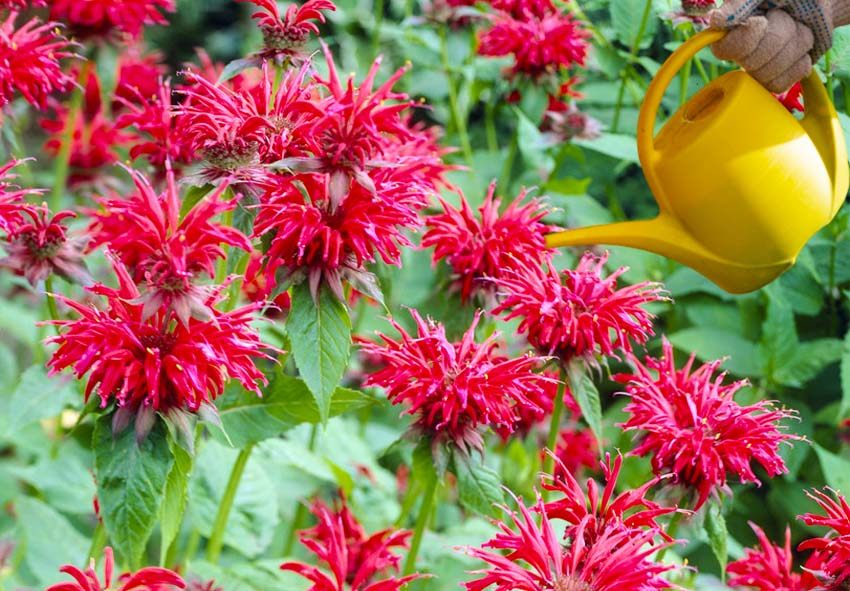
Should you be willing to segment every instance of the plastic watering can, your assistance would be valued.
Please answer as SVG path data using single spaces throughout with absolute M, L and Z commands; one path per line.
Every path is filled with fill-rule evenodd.
M 668 58 L 650 84 L 639 114 L 637 137 L 639 160 L 661 213 L 655 219 L 593 226 L 546 235 L 549 247 L 597 244 L 607 244 L 633 247 L 664 255 L 691 267 L 730 293 L 744 293 L 764 286 L 791 266 L 805 243 L 839 211 L 848 189 L 848 162 L 846 148 L 837 115 L 816 72 L 802 81 L 806 117 L 799 121 L 753 78 L 741 70 L 722 75 L 697 93 L 673 115 L 657 135 L 653 137 L 656 115 L 665 91 L 677 72 L 700 50 L 723 37 L 724 31 L 707 30 L 689 39 Z

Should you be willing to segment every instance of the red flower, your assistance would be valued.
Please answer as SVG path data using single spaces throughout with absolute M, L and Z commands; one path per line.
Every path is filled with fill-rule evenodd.
M 798 437 L 781 432 L 776 422 L 794 415 L 789 411 L 775 409 L 769 401 L 761 401 L 749 406 L 741 406 L 733 400 L 734 394 L 747 383 L 745 379 L 724 386 L 725 373 L 714 375 L 723 360 L 711 361 L 691 371 L 695 358 L 693 354 L 681 370 L 676 370 L 672 347 L 665 337 L 661 359 L 646 356 L 646 366 L 633 357 L 631 361 L 638 373 L 634 375 L 616 375 L 614 379 L 627 385 L 626 390 L 632 401 L 623 409 L 632 416 L 621 426 L 626 430 L 641 431 L 633 454 L 640 456 L 652 455 L 652 467 L 656 474 L 673 473 L 674 482 L 693 489 L 699 495 L 694 509 L 699 508 L 716 489 L 726 489 L 727 473 L 736 474 L 742 482 L 760 483 L 751 466 L 751 460 L 758 462 L 771 477 L 788 471 L 778 451 L 780 442 Z
M 184 589 L 187 585 L 178 574 L 170 570 L 158 567 L 145 567 L 135 573 L 123 573 L 116 582 L 121 587 L 116 587 L 114 591 L 171 591 L 175 589 Z M 83 571 L 72 565 L 65 565 L 59 570 L 74 578 L 76 582 L 68 582 L 58 583 L 49 587 L 44 591 L 111 591 L 114 563 L 112 547 L 106 547 L 104 551 L 105 562 L 104 567 L 104 581 L 102 585 L 95 570 L 94 558 L 91 560 L 89 568 Z
M 25 197 L 30 195 L 37 196 L 42 194 L 45 190 L 37 189 L 22 189 L 8 182 L 16 177 L 12 174 L 7 174 L 14 167 L 21 163 L 21 160 L 12 160 L 0 167 L 0 230 L 10 235 L 14 233 L 16 227 L 23 222 L 21 201 Z
M 787 110 L 792 113 L 795 111 L 804 112 L 804 107 L 800 99 L 802 95 L 802 88 L 800 82 L 795 82 L 786 92 L 774 95 Z
M 137 193 L 127 200 L 117 199 L 99 199 L 98 203 L 104 208 L 103 213 L 92 213 L 94 220 L 89 230 L 92 236 L 91 249 L 104 244 L 130 269 L 137 282 L 145 281 L 148 291 L 136 302 L 144 304 L 142 320 L 146 320 L 164 306 L 169 306 L 184 325 L 188 325 L 190 316 L 200 320 L 211 320 L 215 314 L 209 307 L 209 290 L 195 284 L 202 273 L 213 279 L 217 260 L 225 256 L 222 244 L 251 251 L 251 244 L 239 230 L 210 221 L 214 216 L 237 207 L 236 199 L 226 202 L 219 201 L 228 184 L 224 183 L 193 207 L 180 219 L 181 200 L 174 182 L 173 174 L 169 174 L 166 191 L 158 196 L 150 183 L 140 172 L 131 171 Z
M 174 0 L 51 0 L 50 18 L 67 24 L 75 36 L 83 38 L 92 37 L 105 37 L 115 34 L 126 34 L 133 38 L 140 38 L 145 25 L 155 24 L 164 25 L 168 22 L 159 10 L 173 12 L 176 8 Z
M 731 587 L 745 587 L 754 589 L 758 591 L 803 591 L 812 588 L 802 582 L 800 574 L 792 573 L 793 557 L 790 546 L 791 540 L 790 528 L 786 528 L 784 546 L 781 547 L 770 542 L 762 529 L 753 523 L 749 522 L 759 541 L 760 547 L 756 549 L 746 548 L 744 557 L 729 564 L 726 570 L 731 575 L 727 585 Z
M 112 110 L 116 113 L 126 106 L 126 101 L 134 102 L 141 98 L 146 101 L 154 100 L 158 96 L 160 89 L 160 79 L 167 74 L 168 68 L 163 62 L 164 56 L 159 52 L 154 51 L 144 54 L 141 46 L 137 44 L 123 51 L 120 55 L 118 60 L 116 85 L 113 94 Z
M 536 15 L 526 9 L 520 16 L 501 12 L 492 17 L 492 26 L 480 34 L 478 51 L 479 55 L 499 57 L 514 54 L 514 63 L 509 72 L 511 79 L 518 74 L 524 74 L 535 80 L 548 76 L 556 75 L 560 70 L 569 68 L 575 65 L 584 66 L 589 45 L 587 40 L 591 35 L 568 13 L 547 9 L 544 14 Z
M 221 394 L 228 378 L 237 379 L 245 389 L 261 394 L 257 383 L 267 384 L 267 380 L 254 364 L 255 358 L 269 357 L 260 350 L 263 346 L 250 324 L 258 305 L 250 305 L 225 313 L 216 312 L 211 320 L 204 322 L 190 318 L 188 324 L 177 322 L 173 311 L 161 308 L 145 319 L 143 304 L 135 303 L 141 295 L 122 264 L 115 262 L 114 267 L 119 279 L 119 290 L 100 285 L 88 288 L 91 293 L 106 297 L 106 310 L 84 305 L 56 295 L 80 315 L 79 319 L 50 322 L 66 330 L 47 341 L 59 345 L 48 363 L 51 375 L 72 366 L 77 379 L 89 374 L 85 395 L 87 399 L 95 389 L 104 408 L 114 399 L 118 406 L 132 412 L 182 410 L 195 411 Z M 212 309 L 219 294 L 213 293 L 206 305 Z
M 332 510 L 319 500 L 314 501 L 310 510 L 318 519 L 317 525 L 310 529 L 301 531 L 299 535 L 302 544 L 330 569 L 332 577 L 315 567 L 296 562 L 282 563 L 281 569 L 297 573 L 313 582 L 308 591 L 398 591 L 408 582 L 420 576 L 416 574 L 399 578 L 391 577 L 376 581 L 377 576 L 385 576 L 387 571 L 398 572 L 400 556 L 393 553 L 392 548 L 406 549 L 411 532 L 404 530 L 385 529 L 368 536 L 362 525 L 358 522 L 342 499 L 337 510 Z
M 39 19 L 33 18 L 17 29 L 15 23 L 19 12 L 12 10 L 4 21 L 0 21 L 0 109 L 12 100 L 15 91 L 19 92 L 30 104 L 41 110 L 46 110 L 48 97 L 51 93 L 66 91 L 73 86 L 74 80 L 62 71 L 59 60 L 68 57 L 76 57 L 69 50 L 70 44 L 62 37 L 58 35 L 56 23 L 51 22 L 40 24 Z
M 259 58 L 274 60 L 279 64 L 292 63 L 299 65 L 307 59 L 305 48 L 310 35 L 320 33 L 317 25 L 311 21 L 325 22 L 325 16 L 322 11 L 335 11 L 336 7 L 331 0 L 309 0 L 299 7 L 296 3 L 290 4 L 282 19 L 275 0 L 236 0 L 240 2 L 250 2 L 265 10 L 255 12 L 252 16 L 257 22 L 263 36 L 264 49 L 256 54 Z
M 693 15 L 705 15 L 712 9 L 716 7 L 716 0 L 681 0 L 682 7 L 685 13 Z
M 456 278 L 455 284 L 460 290 L 462 302 L 466 302 L 474 292 L 492 293 L 496 286 L 490 282 L 501 277 L 518 259 L 529 265 L 539 265 L 552 253 L 545 245 L 544 234 L 552 229 L 540 221 L 548 212 L 544 204 L 535 198 L 521 205 L 526 194 L 525 189 L 500 215 L 501 201 L 495 197 L 496 184 L 492 182 L 482 205 L 478 208 L 479 216 L 474 215 L 465 197 L 461 194 L 460 210 L 439 199 L 445 213 L 427 217 L 425 223 L 429 228 L 422 239 L 422 248 L 434 247 L 433 263 L 445 258 Z
M 461 451 L 468 452 L 471 447 L 480 450 L 484 447 L 478 428 L 487 425 L 512 430 L 516 420 L 515 407 L 519 405 L 535 408 L 545 383 L 551 379 L 534 371 L 545 360 L 528 355 L 513 360 L 497 354 L 499 334 L 495 333 L 479 344 L 474 341 L 480 312 L 459 343 L 448 342 L 444 326 L 431 320 L 426 322 L 415 310 L 410 310 L 418 329 L 416 336 L 409 335 L 399 324 L 391 322 L 402 338 L 397 341 L 380 333 L 383 344 L 363 343 L 364 351 L 381 357 L 387 367 L 368 376 L 363 385 L 384 387 L 392 404 L 406 403 L 409 407 L 404 413 L 416 416 L 413 429 L 424 435 L 431 436 L 434 440 L 454 443 Z
M 602 468 L 605 485 L 601 495 L 595 480 L 588 480 L 586 494 L 574 475 L 556 458 L 556 471 L 554 475 L 543 474 L 543 487 L 547 490 L 561 493 L 563 497 L 545 504 L 544 508 L 549 517 L 562 520 L 569 524 L 567 534 L 572 536 L 573 529 L 581 525 L 585 537 L 590 544 L 607 529 L 618 530 L 625 529 L 637 532 L 645 529 L 660 532 L 661 528 L 655 521 L 659 516 L 674 512 L 676 508 L 664 507 L 646 498 L 647 492 L 661 480 L 658 476 L 636 489 L 629 489 L 614 497 L 623 457 L 618 455 L 612 465 L 610 454 L 606 454 L 605 462 L 599 462 Z
M 543 354 L 556 356 L 565 361 L 578 357 L 590 358 L 598 354 L 609 356 L 631 351 L 631 341 L 643 344 L 652 333 L 652 315 L 641 307 L 649 302 L 667 300 L 659 284 L 647 282 L 617 289 L 617 278 L 628 269 L 622 267 L 604 279 L 601 274 L 608 255 L 597 257 L 588 252 L 583 256 L 574 270 L 567 270 L 560 274 L 550 263 L 544 271 L 537 265 L 518 260 L 496 282 L 505 291 L 503 301 L 492 313 L 508 312 L 504 319 L 522 318 L 518 331 L 525 333 L 530 344 Z
M 676 567 L 651 562 L 648 557 L 670 543 L 654 543 L 656 530 L 636 531 L 612 527 L 603 528 L 591 541 L 586 541 L 585 530 L 588 526 L 587 522 L 580 522 L 573 530 L 568 544 L 563 544 L 545 507 L 539 499 L 530 512 L 521 500 L 515 498 L 519 509 L 519 515 L 507 507 L 502 507 L 510 519 L 512 525 L 496 522 L 502 532 L 479 548 L 467 548 L 469 554 L 490 564 L 490 570 L 480 570 L 470 573 L 481 577 L 463 584 L 467 591 L 482 591 L 493 586 L 494 591 L 537 591 L 541 590 L 568 591 L 658 591 L 676 587 L 659 575 Z M 492 548 L 501 552 L 490 552 L 482 548 Z M 535 518 L 531 511 L 540 515 Z
M 416 213 L 424 205 L 419 190 L 409 189 L 412 194 L 406 194 L 404 184 L 396 182 L 397 168 L 387 167 L 375 172 L 376 188 L 379 194 L 394 194 L 391 200 L 378 199 L 358 184 L 354 184 L 345 201 L 337 209 L 332 206 L 329 174 L 301 174 L 271 181 L 262 197 L 254 227 L 255 237 L 271 236 L 270 247 L 266 254 L 265 273 L 269 285 L 278 285 L 277 270 L 283 267 L 285 279 L 295 282 L 308 278 L 314 295 L 322 279 L 340 299 L 344 300 L 342 281 L 353 282 L 361 292 L 370 293 L 375 290 L 368 287 L 375 280 L 363 267 L 365 263 L 376 261 L 376 253 L 386 264 L 400 264 L 401 247 L 411 245 L 401 230 L 416 227 L 420 221 Z
M 33 286 L 46 279 L 51 272 L 55 273 L 70 281 L 86 283 L 91 280 L 85 265 L 83 251 L 87 237 L 67 238 L 65 225 L 59 222 L 64 219 L 77 216 L 72 211 L 63 211 L 51 216 L 46 204 L 39 206 L 27 204 L 17 204 L 19 214 L 28 217 L 31 221 L 25 219 L 15 226 L 8 236 L 8 244 L 4 245 L 9 255 L 0 260 L 0 265 L 8 267 L 26 278 Z
M 806 494 L 821 507 L 825 515 L 808 513 L 799 517 L 806 525 L 832 528 L 825 536 L 806 540 L 798 546 L 798 550 L 816 550 L 805 564 L 806 576 L 813 576 L 818 583 L 809 588 L 823 588 L 829 591 L 846 589 L 850 581 L 850 506 L 843 495 L 831 489 L 826 488 L 830 495 L 818 490 Z
M 584 468 L 592 470 L 596 468 L 599 455 L 598 442 L 590 429 L 579 426 L 577 416 L 570 421 L 569 426 L 561 427 L 554 452 L 557 459 L 555 477 L 561 476 L 560 470 L 565 470 L 576 477 Z
M 14 9 L 23 10 L 31 7 L 44 6 L 46 5 L 46 0 L 0 0 L 0 8 L 5 9 Z
M 489 4 L 494 10 L 507 13 L 519 19 L 529 14 L 541 18 L 557 10 L 552 0 L 489 0 Z
M 120 131 L 105 111 L 101 102 L 100 82 L 95 72 L 91 70 L 80 75 L 85 79 L 85 95 L 83 107 L 73 123 L 74 129 L 70 158 L 72 172 L 68 180 L 72 186 L 87 183 L 101 184 L 104 179 L 100 177 L 103 168 L 120 160 L 119 148 L 126 145 L 132 140 L 132 136 Z M 59 157 L 68 124 L 69 110 L 65 105 L 56 107 L 57 119 L 42 119 L 40 123 L 42 128 L 52 136 L 44 143 L 44 150 L 54 157 Z M 87 70 L 92 68 L 93 64 L 87 64 L 83 67 Z

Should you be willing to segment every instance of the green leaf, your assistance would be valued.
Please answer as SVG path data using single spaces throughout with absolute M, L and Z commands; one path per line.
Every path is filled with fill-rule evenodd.
M 546 146 L 538 126 L 519 109 L 515 109 L 518 127 L 517 134 L 517 139 L 519 150 L 525 163 L 534 170 L 534 172 L 545 178 L 551 173 L 554 167 L 554 161 L 546 152 Z
M 722 367 L 737 375 L 756 378 L 763 376 L 762 365 L 758 348 L 754 343 L 746 340 L 739 335 L 728 331 L 707 327 L 685 329 L 669 336 L 670 341 L 678 348 L 688 352 L 694 352 L 700 360 L 707 361 L 728 357 Z
M 421 438 L 414 449 L 412 456 L 412 472 L 416 479 L 420 480 L 425 484 L 438 477 L 437 471 L 433 457 L 432 448 L 432 443 L 430 438 Z
M 213 184 L 208 183 L 201 186 L 192 186 L 187 190 L 181 205 L 181 210 L 180 212 L 181 218 L 184 216 L 199 202 L 209 193 L 215 188 Z
M 845 495 L 850 493 L 850 460 L 835 454 L 815 443 L 814 442 L 813 446 L 818 457 L 825 481 L 832 488 Z
M 850 411 L 850 330 L 845 335 L 843 343 L 843 347 L 841 360 L 840 373 L 842 396 L 839 414 L 842 418 L 847 416 Z
M 595 151 L 619 160 L 635 163 L 639 163 L 637 148 L 636 138 L 632 136 L 628 135 L 608 133 L 602 133 L 599 137 L 592 139 L 576 139 L 572 140 L 575 144 L 587 149 Z
M 793 358 L 784 364 L 777 367 L 774 372 L 774 377 L 777 383 L 794 387 L 801 387 L 806 383 L 817 376 L 827 366 L 842 359 L 843 349 L 843 342 L 837 339 L 824 338 L 802 343 L 797 347 Z
M 602 449 L 602 419 L 601 402 L 597 388 L 586 370 L 585 364 L 576 359 L 568 365 L 567 370 L 570 390 L 580 409 L 584 418 L 599 444 L 599 448 Z
M 165 564 L 165 558 L 170 546 L 179 533 L 186 507 L 189 478 L 192 468 L 192 456 L 178 443 L 171 439 L 169 446 L 174 458 L 174 462 L 168 475 L 163 501 L 160 510 L 160 525 L 161 533 L 160 564 Z
M 166 487 L 166 481 L 174 462 L 164 422 L 158 419 L 142 443 L 137 443 L 134 429 L 130 426 L 115 438 L 112 432 L 112 414 L 100 416 L 95 424 L 93 439 L 97 493 L 105 529 L 117 553 L 135 569 L 141 565 L 143 553 L 158 518 Z
M 91 474 L 89 454 L 74 443 L 68 442 L 58 447 L 58 455 L 43 457 L 35 465 L 23 466 L 8 465 L 4 468 L 8 473 L 33 487 L 40 493 L 39 497 L 56 509 L 71 514 L 91 514 L 91 501 L 95 493 L 95 486 Z
M 795 355 L 799 343 L 794 318 L 793 310 L 773 286 L 767 290 L 768 298 L 766 316 L 762 328 L 761 347 L 764 353 L 765 367 L 767 375 L 776 382 L 782 383 L 775 374 L 777 370 L 791 362 Z
M 15 511 L 22 538 L 26 545 L 24 560 L 29 569 L 44 586 L 67 578 L 57 570 L 67 563 L 83 567 L 90 541 L 74 528 L 65 517 L 41 501 L 27 497 L 19 497 L 15 502 Z
M 617 0 L 610 3 L 610 9 L 611 21 L 618 40 L 630 49 L 638 42 L 638 36 L 641 35 L 639 46 L 643 47 L 650 44 L 657 28 L 657 18 L 652 6 L 652 0 Z M 641 31 L 642 19 L 648 3 L 650 7 L 650 12 L 643 31 Z
M 292 307 L 286 326 L 291 342 L 293 357 L 301 375 L 315 398 L 322 422 L 325 423 L 329 417 L 332 394 L 340 381 L 349 360 L 349 351 L 351 339 L 351 322 L 345 307 L 324 285 L 320 288 L 317 302 L 313 301 L 307 280 L 292 288 Z
M 501 504 L 504 500 L 498 474 L 488 467 L 474 460 L 471 455 L 460 453 L 454 453 L 454 460 L 456 471 L 459 500 L 463 506 L 482 515 L 489 516 L 494 515 L 494 504 Z
M 250 67 L 259 66 L 257 58 L 242 58 L 231 61 L 227 64 L 219 77 L 218 84 L 225 82 L 233 78 Z
M 720 572 L 724 574 L 728 560 L 728 533 L 725 520 L 722 514 L 720 504 L 713 503 L 707 508 L 704 524 L 705 530 L 713 553 L 717 559 L 720 565 Z
M 65 376 L 48 377 L 45 368 L 39 364 L 30 367 L 22 374 L 20 382 L 9 398 L 0 398 L 0 437 L 11 437 L 22 428 L 34 422 L 45 418 L 54 417 L 77 397 L 73 382 Z

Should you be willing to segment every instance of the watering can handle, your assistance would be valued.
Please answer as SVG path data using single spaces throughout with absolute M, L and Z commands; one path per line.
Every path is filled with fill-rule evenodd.
M 666 90 L 676 75 L 699 51 L 723 38 L 727 34 L 726 30 L 707 29 L 692 37 L 673 52 L 660 68 L 648 88 L 640 110 L 637 128 L 637 140 L 639 157 L 642 162 L 654 156 L 654 131 L 657 113 Z M 813 71 L 810 75 L 802 81 L 803 94 L 806 108 L 806 117 L 834 117 L 834 110 L 824 87 L 817 74 Z

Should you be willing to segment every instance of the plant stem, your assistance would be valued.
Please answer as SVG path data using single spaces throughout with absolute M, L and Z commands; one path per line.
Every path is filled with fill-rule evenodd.
M 296 509 L 295 515 L 293 517 L 292 525 L 282 548 L 281 556 L 290 556 L 297 536 L 297 532 L 307 515 L 308 507 L 303 503 L 299 503 Z M 319 427 L 317 424 L 314 424 L 311 429 L 310 437 L 308 443 L 308 450 L 312 452 L 314 449 Z
M 684 513 L 680 512 L 673 513 L 673 515 L 665 531 L 668 536 L 674 539 Z M 669 546 L 660 549 L 654 561 L 660 564 Z
M 491 100 L 486 102 L 485 107 L 485 128 L 488 150 L 494 153 L 498 152 L 499 148 L 499 144 L 495 124 L 495 106 L 494 101 Z
M 102 553 L 107 541 L 107 535 L 102 521 L 99 520 L 93 535 L 91 544 L 88 552 L 87 561 L 94 558 L 96 560 Z
M 682 106 L 686 102 L 688 95 L 688 91 L 690 75 L 691 73 L 693 60 L 689 60 L 680 73 L 680 88 L 679 105 Z
M 434 475 L 429 480 L 426 486 L 416 523 L 410 549 L 404 567 L 404 575 L 412 574 L 415 570 L 415 565 L 416 559 L 421 543 L 425 531 L 433 508 L 438 482 L 438 476 Z
M 499 178 L 498 185 L 503 194 L 506 194 L 509 189 L 511 182 L 511 177 L 514 163 L 518 149 L 518 124 L 511 139 L 511 140 L 503 167 Z
M 221 551 L 227 522 L 240 481 L 254 445 L 252 443 L 240 452 L 233 466 L 228 483 L 221 501 L 206 552 L 207 561 L 216 565 Z
M 700 76 L 705 84 L 709 84 L 711 80 L 702 62 L 699 58 L 695 57 L 693 61 L 697 69 Z
M 61 208 L 63 195 L 65 190 L 70 167 L 70 161 L 75 132 L 80 114 L 91 65 L 91 61 L 87 60 L 82 63 L 80 76 L 78 81 L 79 86 L 74 88 L 70 101 L 65 126 L 62 133 L 60 149 L 55 161 L 54 174 L 54 180 L 50 200 L 51 208 L 55 214 Z
M 832 70 L 832 50 L 828 50 L 825 55 L 826 86 L 830 100 L 830 101 L 834 102 L 834 78 Z
M 628 69 L 631 65 L 630 63 L 621 70 L 620 74 L 621 82 L 618 91 L 617 100 L 612 125 L 612 134 L 617 132 L 628 75 Z M 652 6 L 652 0 L 646 0 L 644 9 L 638 31 L 630 52 L 630 58 L 633 59 L 637 56 L 644 33 L 648 24 Z
M 384 7 L 384 0 L 374 0 L 374 7 L 375 19 L 374 28 L 372 34 L 372 51 L 374 57 L 378 54 L 380 47 L 380 32 L 383 19 Z
M 442 64 L 446 76 L 450 110 L 453 126 L 459 137 L 463 154 L 467 165 L 475 177 L 475 168 L 473 164 L 472 149 L 468 134 L 465 117 L 459 111 L 457 91 L 452 73 L 452 68 L 449 59 L 447 39 L 447 25 L 442 25 L 439 30 L 440 32 L 440 49 Z
M 552 414 L 550 422 L 550 427 L 547 439 L 547 447 L 551 454 L 554 454 L 560 429 L 559 429 L 564 406 L 564 397 L 568 378 L 565 366 L 561 362 L 559 372 L 559 381 Z M 554 469 L 554 459 L 551 455 L 547 455 L 544 464 L 544 472 L 547 474 L 552 474 Z
M 223 283 L 227 276 L 227 263 L 228 259 L 231 254 L 231 247 L 228 245 L 224 245 L 223 249 L 225 256 L 220 259 L 217 266 L 215 280 L 217 284 Z M 222 225 L 226 227 L 231 227 L 233 218 L 233 209 L 229 209 L 222 214 Z M 233 198 L 231 189 L 229 188 L 223 193 L 228 194 L 227 197 Z

